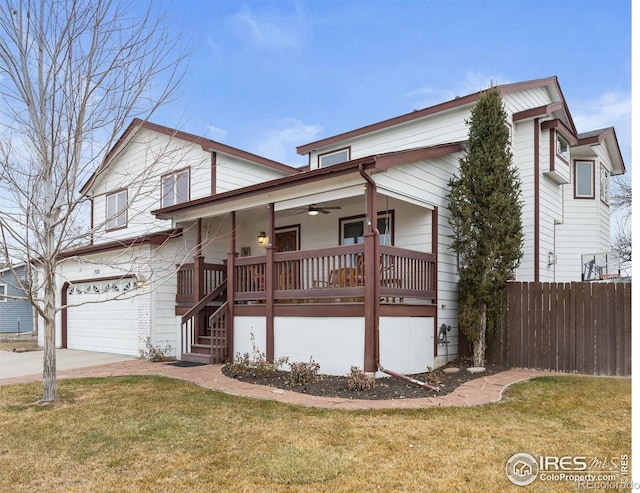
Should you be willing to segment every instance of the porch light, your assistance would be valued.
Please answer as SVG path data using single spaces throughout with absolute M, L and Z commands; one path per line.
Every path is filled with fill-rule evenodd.
M 259 233 L 258 238 L 258 243 L 261 244 L 265 244 L 266 240 L 266 233 L 263 231 Z
M 315 205 L 310 205 L 308 209 L 308 215 L 313 216 L 318 215 L 319 212 L 317 206 Z

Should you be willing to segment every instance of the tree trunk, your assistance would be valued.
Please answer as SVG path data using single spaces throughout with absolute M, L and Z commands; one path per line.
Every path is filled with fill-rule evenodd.
M 480 317 L 480 328 L 478 336 L 474 341 L 473 346 L 473 365 L 476 367 L 480 367 L 484 366 L 484 359 L 486 348 L 486 312 L 487 308 L 486 303 L 483 302 Z
M 45 403 L 58 401 L 56 367 L 55 330 L 55 280 L 53 272 L 48 272 L 50 266 L 45 264 L 45 273 L 46 279 L 44 301 L 44 333 L 43 356 L 43 396 L 41 402 Z

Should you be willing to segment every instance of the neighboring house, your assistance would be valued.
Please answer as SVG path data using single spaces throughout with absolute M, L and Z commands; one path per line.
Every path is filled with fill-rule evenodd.
M 457 354 L 457 263 L 450 246 L 447 203 L 448 182 L 465 150 L 470 110 L 480 97 L 480 92 L 298 147 L 299 154 L 308 156 L 309 164 L 301 171 L 206 139 L 135 120 L 94 177 L 81 191 L 92 199 L 93 244 L 66 253 L 59 275 L 63 304 L 69 305 L 60 318 L 58 340 L 64 347 L 136 354 L 148 337 L 153 346 L 171 345 L 179 359 L 208 362 L 230 360 L 235 353 L 251 352 L 253 342 L 270 358 L 288 356 L 293 361 L 317 360 L 323 373 L 346 374 L 352 365 L 374 372 L 382 367 L 410 375 L 438 366 Z M 582 274 L 582 256 L 609 252 L 609 176 L 626 172 L 613 128 L 581 134 L 576 130 L 556 77 L 531 81 L 499 86 L 509 121 L 514 165 L 518 167 L 523 190 L 524 258 L 517 272 L 517 280 L 579 281 Z M 181 147 L 180 159 L 168 159 L 149 176 L 148 193 L 128 202 L 127 169 L 140 168 L 156 146 Z M 446 345 L 438 342 L 438 328 L 443 324 L 453 326 Z M 103 303 L 74 306 L 89 300 Z
M 33 332 L 34 322 L 34 314 L 32 306 L 27 300 L 23 298 L 24 294 L 18 287 L 21 281 L 23 284 L 26 270 L 24 265 L 17 265 L 12 271 L 10 267 L 0 268 L 0 332 L 25 333 Z

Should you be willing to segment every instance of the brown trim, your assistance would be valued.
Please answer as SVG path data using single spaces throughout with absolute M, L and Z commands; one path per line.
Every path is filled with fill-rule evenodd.
M 188 166 L 183 168 L 168 172 L 160 176 L 160 198 L 159 202 L 162 207 L 170 207 L 168 206 L 163 206 L 164 192 L 164 179 L 170 176 L 174 176 L 182 173 L 186 171 L 188 172 L 188 186 L 187 190 L 188 196 L 186 201 L 179 202 L 177 203 L 182 203 L 189 202 L 191 197 L 191 168 L 192 167 Z M 174 195 L 175 193 L 175 184 L 176 182 L 174 178 Z M 175 203 L 171 205 L 176 205 Z
M 540 273 L 540 196 L 539 198 L 540 190 L 540 125 L 539 118 L 535 118 L 534 121 L 534 281 L 539 283 Z
M 193 200 L 188 203 L 184 203 L 151 211 L 151 213 L 162 219 L 170 219 L 174 213 L 216 205 L 241 198 L 246 198 L 290 188 L 297 185 L 312 183 L 326 179 L 353 173 L 361 162 L 367 162 L 367 168 L 374 168 L 373 158 L 369 157 L 361 160 L 357 160 L 304 172 L 298 175 L 285 177 L 258 183 L 244 187 L 219 193 L 214 196 L 205 197 Z
M 622 156 L 614 127 L 609 127 L 596 132 L 598 133 L 595 135 L 591 135 L 593 132 L 578 135 L 578 146 L 589 145 L 596 145 L 601 144 L 609 139 L 611 139 L 615 145 L 614 152 L 618 161 L 619 161 L 621 169 L 621 174 L 626 173 L 626 168 Z M 588 135 L 588 136 L 581 137 L 581 135 Z
M 90 239 L 89 241 L 92 246 L 94 242 L 94 218 L 95 210 L 94 197 L 90 197 L 90 231 L 91 231 L 90 235 Z
M 274 309 L 274 317 L 307 317 L 311 318 L 344 317 L 362 318 L 364 315 L 365 303 L 316 303 L 312 304 L 275 304 Z M 382 304 L 379 308 L 379 315 L 396 317 L 403 316 L 426 317 L 437 317 L 437 305 Z M 257 304 L 253 305 L 235 305 L 235 316 L 265 316 L 266 308 L 265 304 Z
M 317 155 L 317 166 L 318 168 L 322 167 L 321 163 L 321 159 L 322 157 L 330 155 L 339 153 L 346 150 L 347 152 L 347 158 L 345 162 L 347 162 L 351 160 L 351 146 L 347 146 L 345 147 L 331 150 Z M 339 163 L 334 163 L 337 164 Z M 332 165 L 327 165 L 330 166 Z
M 61 289 L 61 329 L 61 336 L 60 349 L 66 349 L 68 344 L 68 317 L 66 305 L 67 305 L 67 293 L 70 282 L 65 282 Z
M 217 152 L 211 152 L 211 192 L 210 190 L 211 195 L 215 195 L 217 191 Z
M 391 167 L 409 162 L 415 162 L 423 160 L 433 159 L 458 152 L 463 152 L 465 147 L 463 142 L 456 142 L 437 145 L 431 147 L 425 148 L 414 149 L 375 156 L 376 168 L 386 172 Z
M 290 230 L 296 230 L 296 238 L 297 242 L 296 249 L 299 250 L 301 249 L 301 223 L 291 225 L 275 227 L 274 230 L 274 242 L 275 240 L 275 235 L 282 232 L 286 232 Z
M 594 200 L 596 197 L 596 185 L 595 176 L 596 160 L 588 159 L 573 159 L 573 169 L 574 183 L 573 198 L 576 200 Z M 591 180 L 592 188 L 592 195 L 589 196 L 585 195 L 578 195 L 577 192 L 578 179 L 577 178 L 577 163 L 591 163 L 592 173 L 592 182 Z
M 120 188 L 105 194 L 105 224 L 104 222 L 106 232 L 111 232 L 128 228 L 128 211 L 129 207 L 128 188 Z M 108 205 L 110 197 L 118 195 L 124 192 L 125 194 L 125 206 L 124 210 L 125 216 L 125 224 L 121 226 L 110 228 L 108 226 L 110 220 L 109 217 L 109 207 Z M 114 217 L 119 215 L 118 213 Z M 117 206 L 117 199 L 116 204 Z
M 232 361 L 234 357 L 234 319 L 236 312 L 236 307 L 234 303 L 235 281 L 234 277 L 235 261 L 237 257 L 236 248 L 236 213 L 233 211 L 229 213 L 230 217 L 231 236 L 229 240 L 229 250 L 227 254 L 227 311 L 226 330 L 227 358 L 228 362 Z
M 274 362 L 275 333 L 274 324 L 274 293 L 275 287 L 274 260 L 273 256 L 276 248 L 273 242 L 275 241 L 275 211 L 274 204 L 270 203 L 268 207 L 268 234 L 269 242 L 266 248 L 266 260 L 265 279 L 270 279 L 272 282 L 265 283 L 266 295 L 266 353 L 267 361 Z
M 611 171 L 602 163 L 600 163 L 599 172 L 598 178 L 599 178 L 598 182 L 599 186 L 599 195 L 600 201 L 605 207 L 610 207 L 610 187 Z M 607 180 L 608 198 L 607 196 L 608 201 L 603 200 L 603 190 L 602 183 L 603 179 L 602 177 L 603 173 L 607 173 Z
M 318 149 L 332 145 L 348 139 L 355 138 L 373 132 L 389 128 L 393 126 L 408 122 L 445 111 L 462 107 L 477 102 L 486 89 L 478 92 L 451 100 L 440 104 L 419 110 L 340 134 L 297 147 L 297 153 L 303 155 Z M 502 94 L 507 94 L 519 91 L 552 85 L 556 88 L 562 100 L 565 101 L 558 83 L 557 76 L 552 77 L 497 86 Z M 567 110 L 567 116 L 573 127 L 572 120 Z
M 181 228 L 154 233 L 148 235 L 120 240 L 99 244 L 97 245 L 93 244 L 89 246 L 65 251 L 58 254 L 58 258 L 68 258 L 80 255 L 85 255 L 105 252 L 115 250 L 129 248 L 133 246 L 139 246 L 145 244 L 160 245 L 170 239 L 181 236 L 183 232 Z
M 575 133 L 565 126 L 563 122 L 557 119 L 545 121 L 541 124 L 541 130 L 554 129 L 559 129 L 561 136 L 567 140 L 567 143 L 576 146 L 578 143 L 578 139 Z
M 220 193 L 213 196 L 200 198 L 193 201 L 151 211 L 151 213 L 162 219 L 170 219 L 174 213 L 179 213 L 205 207 L 217 205 L 240 198 L 246 198 L 290 188 L 294 186 L 303 185 L 335 177 L 352 174 L 357 171 L 362 165 L 366 171 L 386 171 L 389 166 L 412 162 L 416 155 L 416 151 L 433 149 L 436 154 L 456 152 L 463 144 L 459 143 L 445 144 L 424 148 L 414 149 L 376 156 L 368 156 L 343 163 L 307 171 L 297 175 L 283 177 Z M 390 160 L 384 160 L 388 156 Z
M 436 257 L 435 266 L 435 270 L 434 274 L 435 278 L 435 292 L 436 298 L 434 301 L 435 306 L 438 306 L 438 252 L 439 228 L 439 223 L 438 206 L 435 206 L 432 211 L 431 246 L 431 253 Z M 438 330 L 439 326 L 437 312 L 437 308 L 434 317 L 435 317 L 434 324 L 434 357 L 438 356 Z
M 218 151 L 274 169 L 292 174 L 296 174 L 302 172 L 300 170 L 266 158 L 199 136 L 136 118 L 134 118 L 130 124 L 106 155 L 105 159 L 80 190 L 80 194 L 86 194 L 88 190 L 95 181 L 98 176 L 108 167 L 111 161 L 124 146 L 129 142 L 132 135 L 142 129 L 151 131 L 198 145 L 206 152 Z
M 342 236 L 343 228 L 344 223 L 358 220 L 362 220 L 363 224 L 364 225 L 368 216 L 367 214 L 363 214 L 359 215 L 355 215 L 346 217 L 339 217 L 338 245 L 342 245 L 343 240 Z M 394 208 L 389 210 L 381 211 L 377 211 L 376 224 L 377 226 L 377 220 L 381 217 L 379 216 L 390 215 L 391 217 L 391 230 L 390 234 L 391 238 L 391 246 L 395 245 L 395 212 Z M 366 225 L 363 228 L 363 236 L 367 234 Z
M 533 118 L 538 118 L 546 116 L 551 116 L 553 113 L 566 107 L 564 100 L 559 102 L 553 103 L 546 105 L 514 113 L 512 116 L 512 121 L 516 122 Z

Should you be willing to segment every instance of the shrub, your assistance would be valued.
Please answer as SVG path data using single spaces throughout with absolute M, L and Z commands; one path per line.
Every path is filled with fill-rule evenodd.
M 352 366 L 350 372 L 348 376 L 348 389 L 352 391 L 356 391 L 373 390 L 375 387 L 375 376 L 369 375 L 367 374 L 357 366 Z
M 255 338 L 252 331 L 251 336 L 252 352 L 243 354 L 237 353 L 232 363 L 226 365 L 227 370 L 231 373 L 242 374 L 250 374 L 258 378 L 263 378 L 273 371 L 278 371 L 282 366 L 288 362 L 288 357 L 279 358 L 273 362 L 268 362 L 265 353 L 260 351 L 255 343 Z
M 309 362 L 297 362 L 289 363 L 290 369 L 290 383 L 293 385 L 305 385 L 313 383 L 318 379 L 318 372 L 321 366 L 310 357 Z
M 139 350 L 140 356 L 152 362 L 158 362 L 170 360 L 175 358 L 166 355 L 172 351 L 172 348 L 168 343 L 163 349 L 155 347 L 152 345 L 150 337 L 147 337 L 145 343 L 145 348 Z

